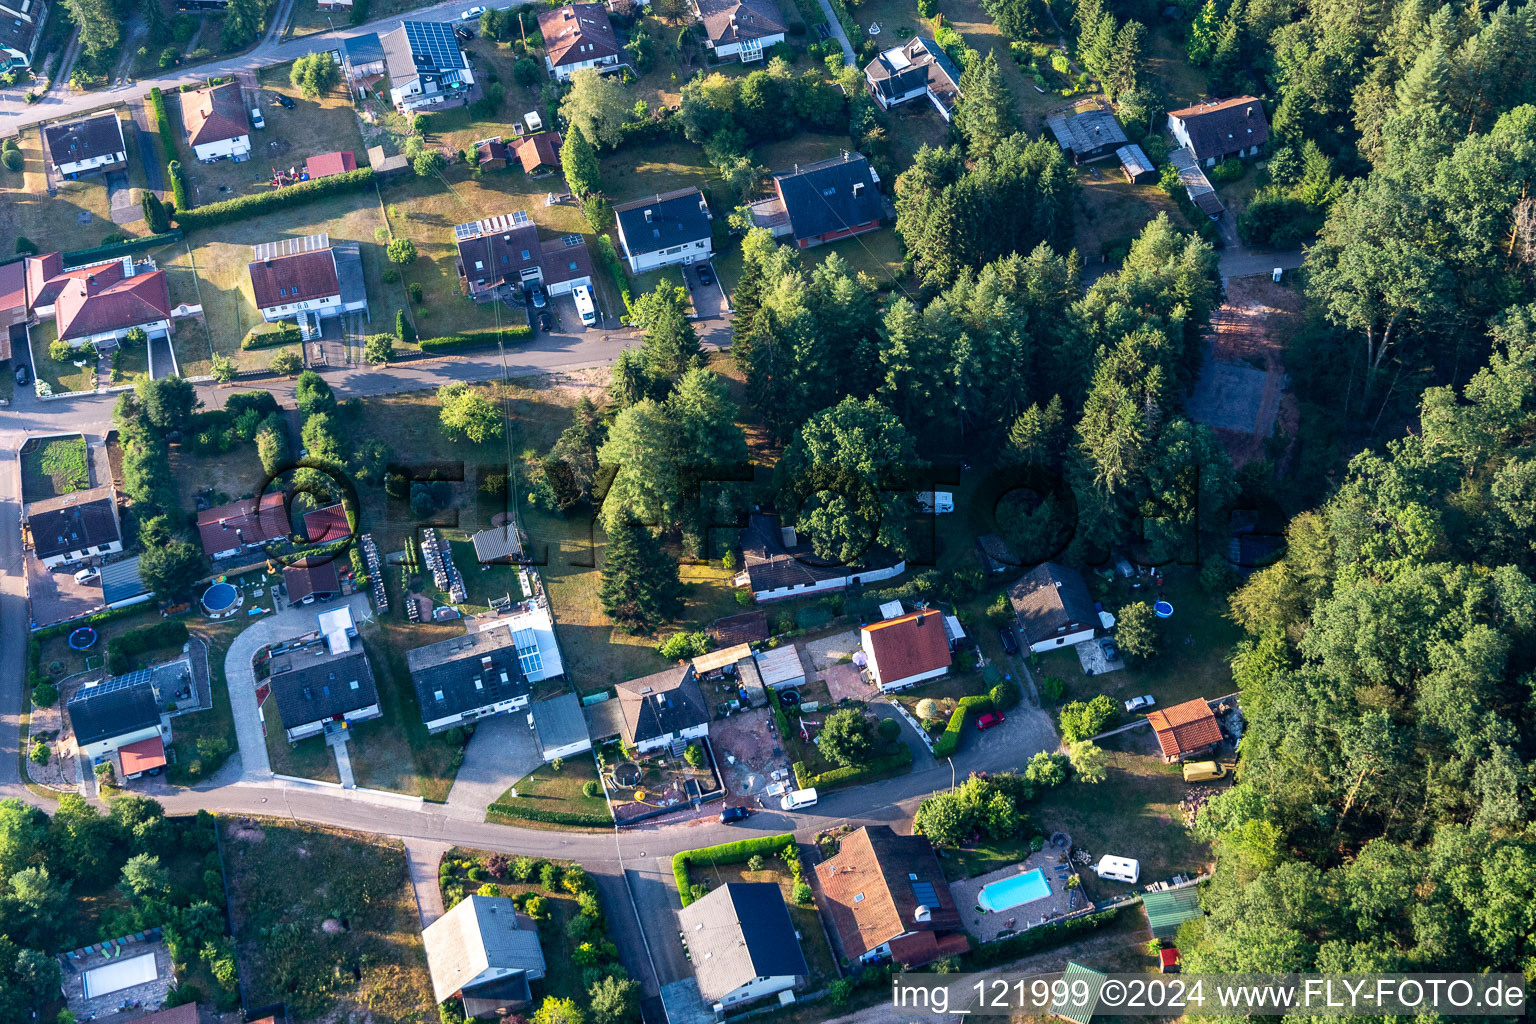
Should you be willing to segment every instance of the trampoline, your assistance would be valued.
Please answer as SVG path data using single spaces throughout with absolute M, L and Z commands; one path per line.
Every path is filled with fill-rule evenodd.
M 1173 606 L 1168 601 L 1160 600 L 1154 604 L 1153 609 L 1154 613 L 1158 618 L 1165 619 L 1170 618 L 1174 612 Z
M 637 785 L 641 778 L 641 771 L 638 765 L 631 762 L 622 762 L 615 767 L 614 774 L 616 783 L 622 787 L 631 788 Z
M 80 627 L 70 633 L 67 642 L 70 648 L 77 651 L 87 650 L 94 646 L 98 639 L 96 631 L 90 627 Z

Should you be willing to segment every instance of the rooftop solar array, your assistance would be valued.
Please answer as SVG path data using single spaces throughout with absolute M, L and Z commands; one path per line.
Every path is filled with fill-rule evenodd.
M 141 669 L 123 675 L 106 678 L 96 685 L 81 691 L 81 696 L 94 696 L 117 690 L 126 689 L 151 682 L 154 676 L 154 669 Z
M 934 885 L 929 881 L 912 882 L 912 888 L 919 905 L 937 909 L 940 906 Z
M 286 238 L 253 246 L 253 262 L 295 255 L 308 252 L 331 248 L 327 233 L 317 233 L 305 236 Z
M 412 56 L 419 67 L 429 67 L 436 70 L 462 69 L 466 66 L 457 41 L 449 24 L 437 22 L 404 21 L 403 25 Z
M 513 638 L 519 660 L 520 666 L 525 676 L 530 676 L 542 670 L 542 660 L 534 631 L 530 629 L 521 629 L 513 632 Z

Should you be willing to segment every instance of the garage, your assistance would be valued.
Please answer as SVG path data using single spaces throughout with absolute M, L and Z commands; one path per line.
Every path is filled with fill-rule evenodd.
M 155 953 L 149 952 L 128 959 L 120 960 L 86 971 L 83 977 L 84 998 L 95 998 L 154 981 L 158 975 Z
M 758 652 L 755 657 L 763 685 L 776 689 L 784 689 L 805 685 L 806 675 L 797 649 L 792 643 L 785 646 Z

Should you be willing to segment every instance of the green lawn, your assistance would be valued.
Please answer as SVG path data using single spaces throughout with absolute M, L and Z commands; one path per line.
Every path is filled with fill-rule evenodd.
M 112 384 L 132 383 L 135 379 L 149 374 L 148 345 L 140 346 L 121 345 L 114 353 L 112 371 Z
M 34 372 L 37 380 L 46 382 L 56 394 L 93 390 L 96 386 L 97 356 L 75 350 L 67 360 L 55 361 L 48 350 L 57 336 L 57 322 L 50 320 L 42 322 L 30 331 L 30 339 Z
M 478 563 L 471 540 L 451 540 L 450 545 L 455 564 L 461 571 L 468 598 L 465 608 L 488 609 L 492 599 L 510 596 L 514 602 L 524 598 L 517 567 L 509 564 L 496 564 L 482 565 Z
M 601 790 L 594 796 L 586 796 L 583 790 L 586 783 L 598 781 L 597 767 L 590 754 L 580 754 L 564 761 L 557 772 L 551 764 L 543 765 L 519 780 L 496 800 L 486 817 L 488 821 L 523 823 L 531 819 L 520 817 L 518 811 L 541 813 L 576 814 L 609 817 L 609 809 Z
M 974 877 L 1024 860 L 1031 851 L 1031 839 L 1021 837 L 1007 840 L 992 841 L 957 849 L 943 849 L 939 853 L 946 879 L 953 881 Z
M 82 434 L 72 436 L 30 440 L 22 447 L 20 456 L 23 500 L 27 503 L 90 488 L 90 476 L 87 444 Z
M 121 226 L 112 222 L 109 198 L 104 178 L 96 175 L 73 181 L 63 180 L 55 183 L 57 195 L 48 195 L 40 130 L 34 127 L 19 133 L 19 144 L 25 163 L 21 174 L 0 170 L 0 237 L 6 239 L 7 257 L 22 238 L 31 241 L 39 252 L 84 249 L 100 245 L 109 236 L 137 237 L 148 233 L 147 221 L 141 219 Z M 138 160 L 137 147 L 130 146 L 130 162 Z
M 262 709 L 266 722 L 266 745 L 272 771 L 276 774 L 339 784 L 340 778 L 334 754 L 322 735 L 309 737 L 292 744 L 287 741 L 274 701 Z
M 923 699 L 933 699 L 938 703 L 946 718 L 953 709 L 958 698 L 989 692 L 990 685 L 979 671 L 963 671 L 953 667 L 950 674 L 934 682 L 897 693 L 892 696 L 912 712 Z
M 645 146 L 625 147 L 604 156 L 601 161 L 601 175 L 605 191 L 612 202 L 616 204 L 689 187 L 706 187 L 719 173 L 705 158 L 702 148 L 684 141 Z
M 209 645 L 208 656 L 212 702 L 212 708 L 176 717 L 172 723 L 175 748 L 177 752 L 176 762 L 168 767 L 168 780 L 175 785 L 192 785 L 215 772 L 238 748 L 232 711 L 229 701 L 224 662 L 231 636 L 210 634 L 203 636 Z M 205 631 L 199 626 L 200 635 Z

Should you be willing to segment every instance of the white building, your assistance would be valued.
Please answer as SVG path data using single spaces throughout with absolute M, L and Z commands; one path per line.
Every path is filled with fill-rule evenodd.
M 42 30 L 49 8 L 43 0 L 3 0 L 0 4 L 0 72 L 18 71 L 29 68 L 36 54 L 42 35 Z
M 617 66 L 620 62 L 621 48 L 605 7 L 602 3 L 577 3 L 564 6 L 539 14 L 538 23 L 545 45 L 547 70 L 556 81 L 567 82 L 576 71 Z
M 423 720 L 432 733 L 484 718 L 529 708 L 533 685 L 563 674 L 563 666 L 548 609 L 537 606 L 523 608 L 511 616 L 485 624 L 478 631 L 408 651 L 407 660 Z
M 160 743 L 160 762 L 164 763 L 163 746 L 172 740 L 169 716 L 162 714 L 162 708 L 178 684 L 190 684 L 190 664 L 184 659 L 86 685 L 65 705 L 79 756 L 89 761 L 111 755 L 122 748 L 139 744 L 149 747 Z
M 189 143 L 200 161 L 210 163 L 224 158 L 238 162 L 250 159 L 249 116 L 240 85 L 234 81 L 185 93 L 180 96 L 183 120 Z
M 702 192 L 695 187 L 657 195 L 651 198 L 620 204 L 614 207 L 619 235 L 631 272 L 640 273 L 666 266 L 708 260 L 713 256 L 711 224 L 712 217 Z
M 700 993 L 717 1014 L 781 992 L 789 992 L 803 984 L 810 977 L 797 934 L 778 884 L 731 882 L 716 888 L 678 913 L 680 930 L 695 969 Z
M 860 631 L 861 648 L 867 656 L 870 675 L 883 692 L 892 692 L 908 688 L 947 674 L 952 660 L 948 635 L 942 614 L 932 610 L 920 610 L 866 625 Z
M 784 41 L 786 25 L 774 0 L 694 0 L 694 12 L 705 29 L 706 44 L 720 60 L 736 59 L 742 62 L 762 61 L 766 49 Z
M 1016 619 L 1016 626 L 1030 650 L 1037 653 L 1078 644 L 1093 639 L 1098 623 L 1098 614 L 1081 574 L 1066 566 L 1049 562 L 1038 565 L 1010 587 L 1008 594 Z
M 449 22 L 403 21 L 399 27 L 379 37 L 390 86 L 391 102 L 400 113 L 407 113 L 431 106 L 466 103 L 475 78 Z
M 589 751 L 592 744 L 579 698 L 573 693 L 566 693 L 559 696 L 533 704 L 529 717 L 541 755 L 545 763 Z
M 863 69 L 867 87 L 880 106 L 886 110 L 926 97 L 945 120 L 949 122 L 961 96 L 959 87 L 960 73 L 944 51 L 931 39 L 913 36 L 907 43 L 882 52 Z
M 1249 94 L 1222 101 L 1205 103 L 1168 112 L 1168 130 L 1180 147 L 1188 149 L 1199 165 L 1209 168 L 1230 157 L 1250 157 L 1258 155 L 1267 141 L 1269 128 L 1262 102 Z
M 367 312 L 368 304 L 360 251 L 356 242 L 332 246 L 325 233 L 283 240 L 253 246 L 253 257 L 248 269 L 255 303 L 265 321 L 299 320 L 302 328 L 313 319 L 331 318 L 350 312 Z

